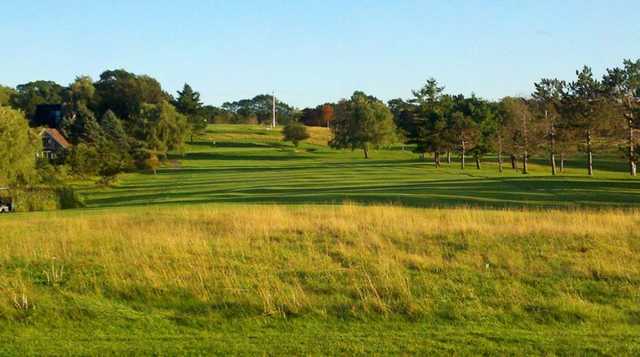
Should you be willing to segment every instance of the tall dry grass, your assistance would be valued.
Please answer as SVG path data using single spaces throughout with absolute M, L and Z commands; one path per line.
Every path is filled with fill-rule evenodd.
M 210 206 L 179 208 L 147 208 L 112 212 L 48 213 L 0 218 L 0 319 L 18 320 L 30 316 L 82 317 L 91 306 L 78 310 L 68 302 L 86 298 L 167 310 L 172 314 L 222 314 L 227 317 L 272 315 L 279 316 L 315 315 L 348 318 L 391 317 L 442 319 L 453 321 L 634 323 L 640 323 L 640 211 L 496 211 L 473 209 L 418 209 L 389 206 L 366 207 L 347 205 L 339 206 Z

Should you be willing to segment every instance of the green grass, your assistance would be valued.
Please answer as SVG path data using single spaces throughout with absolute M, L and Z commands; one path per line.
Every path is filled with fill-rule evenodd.
M 0 215 L 0 355 L 229 355 L 439 354 L 444 355 L 640 355 L 640 180 L 628 177 L 624 161 L 611 156 L 596 156 L 596 177 L 588 178 L 578 161 L 572 161 L 566 173 L 552 178 L 542 161 L 533 161 L 530 176 L 507 170 L 500 176 L 493 164 L 485 163 L 483 169 L 434 166 L 397 147 L 373 152 L 370 161 L 357 152 L 331 150 L 325 146 L 327 129 L 314 129 L 312 139 L 297 150 L 280 140 L 280 133 L 255 126 L 210 125 L 206 138 L 190 145 L 185 156 L 173 155 L 158 175 L 135 173 L 123 175 L 114 187 L 100 188 L 84 183 L 80 191 L 90 209 Z
M 640 207 L 640 180 L 628 177 L 625 161 L 609 155 L 595 157 L 596 176 L 588 178 L 578 157 L 570 161 L 564 174 L 553 177 L 543 160 L 532 160 L 530 175 L 525 175 L 507 168 L 503 174 L 498 173 L 494 158 L 487 157 L 481 170 L 476 169 L 470 159 L 467 169 L 461 170 L 457 161 L 437 169 L 430 161 L 420 162 L 415 154 L 398 149 L 374 151 L 370 160 L 363 159 L 360 151 L 336 151 L 319 144 L 329 139 L 326 129 L 316 128 L 312 140 L 316 144 L 304 144 L 295 151 L 290 144 L 281 142 L 280 133 L 256 126 L 215 125 L 208 128 L 208 140 L 201 140 L 190 145 L 185 156 L 173 155 L 169 164 L 156 175 L 135 173 L 124 175 L 114 188 L 101 189 L 89 188 L 81 191 L 90 207 L 104 207 L 178 203 L 249 203 L 322 204 L 349 201 L 363 203 L 391 203 L 419 207 L 466 205 L 489 207 Z
M 432 355 L 477 355 L 481 354 L 500 355 L 637 355 L 640 351 L 637 337 L 640 330 L 604 331 L 597 329 L 564 329 L 560 326 L 554 329 L 533 330 L 516 327 L 492 327 L 470 325 L 448 326 L 436 323 L 409 323 L 405 321 L 369 321 L 361 322 L 298 320 L 287 321 L 259 320 L 240 322 L 227 322 L 195 328 L 177 328 L 156 322 L 151 318 L 144 322 L 132 322 L 112 328 L 115 332 L 104 328 L 113 323 L 113 316 L 92 323 L 72 328 L 45 330 L 25 327 L 18 336 L 0 339 L 0 355 L 184 355 L 337 355 L 405 355 L 409 354 Z
M 640 353 L 640 243 L 638 211 L 532 211 L 341 206 L 198 205 L 189 207 L 147 207 L 107 210 L 49 212 L 0 217 L 0 355 L 205 354 L 407 354 L 589 354 L 630 355 Z

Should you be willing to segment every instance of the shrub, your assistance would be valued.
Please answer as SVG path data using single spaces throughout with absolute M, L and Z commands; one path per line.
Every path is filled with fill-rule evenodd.
M 69 209 L 86 207 L 82 199 L 73 188 L 66 186 L 61 186 L 56 188 L 44 187 L 36 187 L 24 188 L 13 191 L 13 197 L 16 209 L 19 212 L 46 211 L 61 209 Z
M 25 188 L 14 191 L 14 200 L 16 211 L 20 212 L 41 211 L 55 210 L 59 208 L 59 201 L 55 191 L 48 188 Z
M 73 173 L 81 177 L 88 177 L 96 174 L 100 163 L 98 152 L 96 150 L 95 146 L 93 146 L 82 143 L 77 145 L 76 145 L 72 151 L 68 161 Z
M 306 126 L 298 122 L 292 122 L 286 126 L 283 130 L 283 136 L 285 141 L 289 141 L 293 143 L 295 147 L 298 147 L 299 142 L 303 141 L 309 138 L 310 136 L 307 130 Z
M 64 209 L 81 208 L 86 207 L 82 199 L 75 190 L 67 186 L 63 186 L 56 190 L 58 198 L 59 206 L 60 209 Z

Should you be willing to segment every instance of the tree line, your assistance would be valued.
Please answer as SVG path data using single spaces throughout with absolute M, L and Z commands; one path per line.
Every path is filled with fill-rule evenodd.
M 585 155 L 585 166 L 589 175 L 593 175 L 593 152 L 600 146 L 617 147 L 628 162 L 630 175 L 636 175 L 639 148 L 635 135 L 640 126 L 640 60 L 626 60 L 619 66 L 609 69 L 598 79 L 587 65 L 576 72 L 576 77 L 569 82 L 553 78 L 544 78 L 535 83 L 533 93 L 527 98 L 507 97 L 497 101 L 486 100 L 479 97 L 447 94 L 444 87 L 434 79 L 429 79 L 422 88 L 412 91 L 412 98 L 384 101 L 357 90 L 349 99 L 299 110 L 281 101 L 276 102 L 279 124 L 286 125 L 285 138 L 297 144 L 309 136 L 300 124 L 330 127 L 334 137 L 329 144 L 335 148 L 361 149 L 367 159 L 372 149 L 400 142 L 408 146 L 423 159 L 430 152 L 437 167 L 457 156 L 461 167 L 465 168 L 469 158 L 478 169 L 488 154 L 496 155 L 498 170 L 504 170 L 505 161 L 514 169 L 528 173 L 531 155 L 547 157 L 552 174 L 563 172 L 566 158 L 582 151 Z M 187 84 L 174 95 L 167 93 L 156 79 L 119 69 L 104 71 L 97 80 L 82 75 L 65 87 L 51 81 L 33 81 L 13 88 L 0 86 L 0 104 L 3 108 L 3 140 L 8 143 L 13 132 L 25 129 L 15 126 L 17 116 L 36 127 L 46 124 L 38 121 L 37 108 L 43 104 L 62 104 L 62 117 L 54 124 L 74 145 L 70 153 L 61 160 L 75 175 L 86 176 L 99 175 L 108 180 L 123 171 L 138 169 L 155 170 L 170 151 L 182 152 L 186 142 L 203 133 L 208 123 L 267 123 L 271 121 L 273 97 L 268 94 L 226 103 L 219 107 L 203 104 L 198 93 Z M 10 159 L 1 167 L 3 172 L 24 172 L 25 161 Z M 33 133 L 28 133 L 17 146 L 37 143 Z M 11 163 L 22 166 L 20 170 L 12 168 Z
M 212 111 L 201 103 L 199 94 L 187 84 L 175 97 L 164 91 L 158 81 L 146 75 L 138 75 L 122 70 L 109 70 L 102 73 L 96 82 L 87 76 L 79 76 L 70 84 L 64 87 L 52 81 L 35 81 L 20 85 L 14 89 L 0 86 L 0 104 L 20 111 L 26 121 L 33 127 L 52 126 L 60 131 L 73 144 L 73 148 L 66 156 L 58 156 L 56 164 L 68 164 L 73 174 L 83 176 L 99 175 L 109 179 L 120 172 L 137 168 L 155 169 L 169 151 L 181 151 L 187 138 L 200 134 L 207 128 L 207 114 Z M 44 104 L 60 104 L 62 108 L 60 120 L 43 119 L 37 115 L 38 107 Z
M 628 162 L 630 175 L 636 176 L 639 148 L 634 134 L 640 127 L 640 61 L 625 60 L 621 66 L 608 69 L 602 78 L 596 78 L 589 66 L 576 71 L 576 78 L 570 82 L 552 78 L 543 78 L 534 85 L 535 89 L 529 98 L 506 97 L 498 101 L 485 100 L 474 95 L 469 96 L 445 94 L 444 89 L 435 79 L 429 79 L 423 87 L 413 91 L 410 99 L 392 99 L 387 104 L 362 92 L 355 92 L 351 98 L 336 103 L 331 127 L 334 137 L 330 144 L 336 148 L 362 149 L 365 157 L 369 157 L 369 149 L 398 141 L 408 145 L 423 159 L 426 153 L 432 153 L 435 166 L 439 167 L 444 159 L 450 164 L 452 155 L 457 154 L 462 170 L 466 165 L 466 157 L 472 158 L 476 167 L 480 170 L 483 157 L 490 153 L 496 154 L 498 170 L 503 171 L 504 162 L 507 157 L 512 168 L 528 173 L 530 156 L 535 155 L 547 155 L 552 175 L 563 171 L 566 158 L 580 151 L 586 154 L 585 166 L 588 174 L 593 176 L 593 153 L 596 140 L 604 145 L 617 147 Z
M 112 180 L 118 173 L 138 169 L 154 170 L 167 158 L 170 151 L 181 153 L 184 149 L 185 143 L 204 133 L 209 123 L 270 123 L 273 99 L 272 95 L 258 95 L 252 98 L 223 103 L 220 107 L 204 104 L 200 98 L 200 94 L 187 84 L 174 95 L 165 91 L 157 80 L 147 75 L 140 75 L 121 69 L 104 71 L 95 82 L 90 76 L 80 76 L 67 86 L 51 81 L 39 80 L 19 85 L 14 88 L 0 85 L 0 106 L 4 107 L 3 117 L 11 118 L 22 117 L 21 126 L 13 129 L 23 131 L 28 123 L 33 129 L 25 134 L 33 150 L 19 152 L 15 155 L 29 156 L 42 150 L 35 128 L 51 126 L 56 129 L 73 144 L 73 148 L 64 155 L 56 156 L 52 163 L 57 168 L 66 168 L 74 176 L 88 177 L 99 175 L 106 181 Z M 298 122 L 302 116 L 302 112 L 282 101 L 276 101 L 279 124 Z M 61 117 L 56 121 L 38 114 L 38 110 L 44 105 L 61 105 Z M 36 160 L 36 166 L 49 166 L 46 160 Z M 1 118 L 8 125 L 15 126 L 17 121 Z M 9 143 L 4 137 L 13 131 L 5 129 L 1 139 Z M 3 171 L 11 172 L 11 168 L 2 166 Z M 14 174 L 12 182 L 21 181 Z M 30 156 L 27 161 L 35 161 Z M 21 161 L 10 160 L 17 164 Z

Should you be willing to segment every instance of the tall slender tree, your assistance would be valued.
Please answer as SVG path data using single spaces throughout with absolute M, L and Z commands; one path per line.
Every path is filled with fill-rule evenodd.
M 179 112 L 187 117 L 191 129 L 190 134 L 190 141 L 193 142 L 194 135 L 200 135 L 205 132 L 207 125 L 206 120 L 202 114 L 202 109 L 203 105 L 200 99 L 200 93 L 193 90 L 191 86 L 185 83 L 182 91 L 178 91 L 178 96 L 175 101 L 174 104 L 176 108 Z
M 576 72 L 577 79 L 569 84 L 568 90 L 563 97 L 562 105 L 564 113 L 563 117 L 567 122 L 567 126 L 572 128 L 580 133 L 584 136 L 585 146 L 585 151 L 587 155 L 586 163 L 588 175 L 593 176 L 593 142 L 594 136 L 605 123 L 603 116 L 603 88 L 601 82 L 594 78 L 591 68 L 585 65 L 582 69 Z
M 558 124 L 561 102 L 565 90 L 566 82 L 556 79 L 541 79 L 540 82 L 534 84 L 536 90 L 533 94 L 533 101 L 544 126 L 548 129 L 546 131 L 549 144 L 549 157 L 552 175 L 557 175 L 556 154 L 557 150 L 556 146 L 559 128 Z
M 449 118 L 449 127 L 457 140 L 459 145 L 460 159 L 460 163 L 461 169 L 465 170 L 465 158 L 467 151 L 473 149 L 479 137 L 479 131 L 477 123 L 472 120 L 472 118 L 459 111 L 454 111 Z
M 640 59 L 635 61 L 625 60 L 622 67 L 617 67 L 612 69 L 608 69 L 603 81 L 608 96 L 619 108 L 622 115 L 626 122 L 628 132 L 627 139 L 628 141 L 627 156 L 629 164 L 629 171 L 631 176 L 636 176 L 637 172 L 637 164 L 638 158 L 635 150 L 636 142 L 634 135 L 635 130 L 640 129 Z
M 511 153 L 512 168 L 517 170 L 517 165 L 518 155 L 522 160 L 522 174 L 528 174 L 528 160 L 530 153 L 531 127 L 531 115 L 527 101 L 522 98 L 506 97 L 501 100 L 500 107 L 502 118 L 502 131 L 504 134 L 504 144 Z

